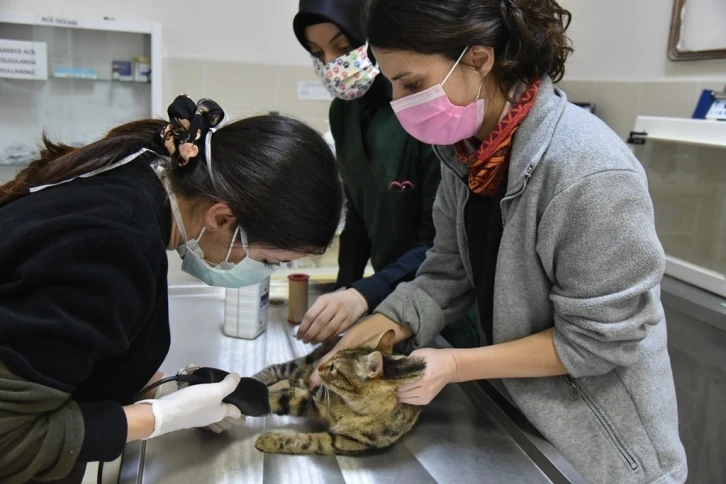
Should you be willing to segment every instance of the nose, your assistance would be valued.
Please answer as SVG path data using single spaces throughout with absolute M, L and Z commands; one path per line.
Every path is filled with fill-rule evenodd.
M 407 93 L 406 92 L 403 88 L 398 85 L 400 83 L 393 83 L 392 95 L 392 99 L 393 101 L 406 97 Z
M 337 58 L 337 55 L 333 52 L 327 49 L 324 53 L 324 60 L 325 64 L 328 64 Z

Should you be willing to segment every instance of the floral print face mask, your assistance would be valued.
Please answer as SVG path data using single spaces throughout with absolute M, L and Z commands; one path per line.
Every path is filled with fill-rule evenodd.
M 351 100 L 359 98 L 366 94 L 380 72 L 378 68 L 372 64 L 367 52 L 368 43 L 326 64 L 316 57 L 312 56 L 315 71 L 328 91 L 337 98 L 345 100 Z

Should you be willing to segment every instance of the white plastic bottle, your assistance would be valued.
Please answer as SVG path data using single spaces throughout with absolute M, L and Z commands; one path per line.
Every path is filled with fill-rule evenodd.
M 226 336 L 245 339 L 255 339 L 267 329 L 268 317 L 270 282 L 269 277 L 257 284 L 239 289 L 226 289 L 225 304 L 225 313 L 223 331 Z

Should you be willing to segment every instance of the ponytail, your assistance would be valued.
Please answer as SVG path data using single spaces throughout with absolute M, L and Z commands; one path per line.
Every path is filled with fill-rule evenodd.
M 30 163 L 27 167 L 20 171 L 14 179 L 0 187 L 0 208 L 5 205 L 28 194 L 30 189 L 37 186 L 57 183 L 84 174 L 113 163 L 143 148 L 168 155 L 159 134 L 168 123 L 162 120 L 143 120 L 130 123 L 114 128 L 102 139 L 81 148 L 76 148 L 63 144 L 51 142 L 44 134 L 40 154 L 40 158 Z M 148 156 L 142 156 L 138 158 L 148 160 Z

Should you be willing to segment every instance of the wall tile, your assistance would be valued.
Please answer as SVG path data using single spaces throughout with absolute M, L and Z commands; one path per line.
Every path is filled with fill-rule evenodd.
M 642 90 L 640 83 L 599 83 L 600 94 L 598 102 L 599 116 L 619 135 L 625 140 L 634 127 L 637 116 L 639 113 L 639 107 Z
M 195 99 L 206 96 L 220 103 L 233 119 L 262 114 L 274 111 L 303 120 L 321 132 L 326 132 L 329 126 L 328 121 L 329 101 L 301 101 L 297 99 L 297 81 L 302 80 L 315 80 L 315 74 L 311 66 L 275 66 L 246 63 L 224 62 L 208 62 L 194 59 L 166 58 L 164 64 L 163 100 L 165 105 L 171 102 L 178 94 L 187 93 Z
M 720 81 L 703 81 L 699 83 L 698 88 L 698 92 L 699 96 L 702 91 L 707 89 L 717 91 L 724 91 L 726 84 L 726 77 Z
M 312 118 L 306 117 L 301 119 L 303 120 L 315 129 L 321 133 L 324 133 L 328 131 L 330 126 L 328 118 Z
M 276 78 L 277 72 L 277 67 L 268 65 L 228 62 L 205 62 L 204 67 L 204 96 L 208 96 L 221 104 L 233 118 L 266 113 L 276 108 L 277 100 Z
M 602 119 L 622 137 L 626 137 L 633 125 L 638 115 L 677 117 L 690 117 L 703 89 L 723 90 L 726 80 L 722 81 L 667 81 L 645 82 L 589 81 L 563 81 L 558 85 L 566 91 L 569 100 L 573 102 L 597 102 L 596 114 Z
M 202 97 L 204 92 L 204 62 L 202 61 L 189 59 L 165 58 L 163 62 L 164 75 L 163 76 L 163 105 L 166 106 L 171 103 L 176 96 L 183 93 L 187 94 L 194 98 Z
M 278 68 L 279 79 L 278 82 L 278 91 L 279 111 L 283 114 L 287 114 L 307 120 L 314 119 L 327 119 L 330 105 L 330 101 L 309 101 L 297 99 L 297 84 L 299 80 L 316 80 L 316 75 L 312 66 L 282 66 Z
M 692 114 L 700 93 L 698 86 L 698 82 L 646 82 L 642 84 L 642 91 L 640 107 L 637 115 L 673 117 L 690 117 Z
M 611 127 L 620 137 L 625 138 L 634 126 L 638 112 L 641 93 L 641 83 L 627 82 L 603 82 L 581 81 L 562 81 L 559 86 L 567 93 L 568 99 L 572 102 L 596 102 L 596 115 Z

